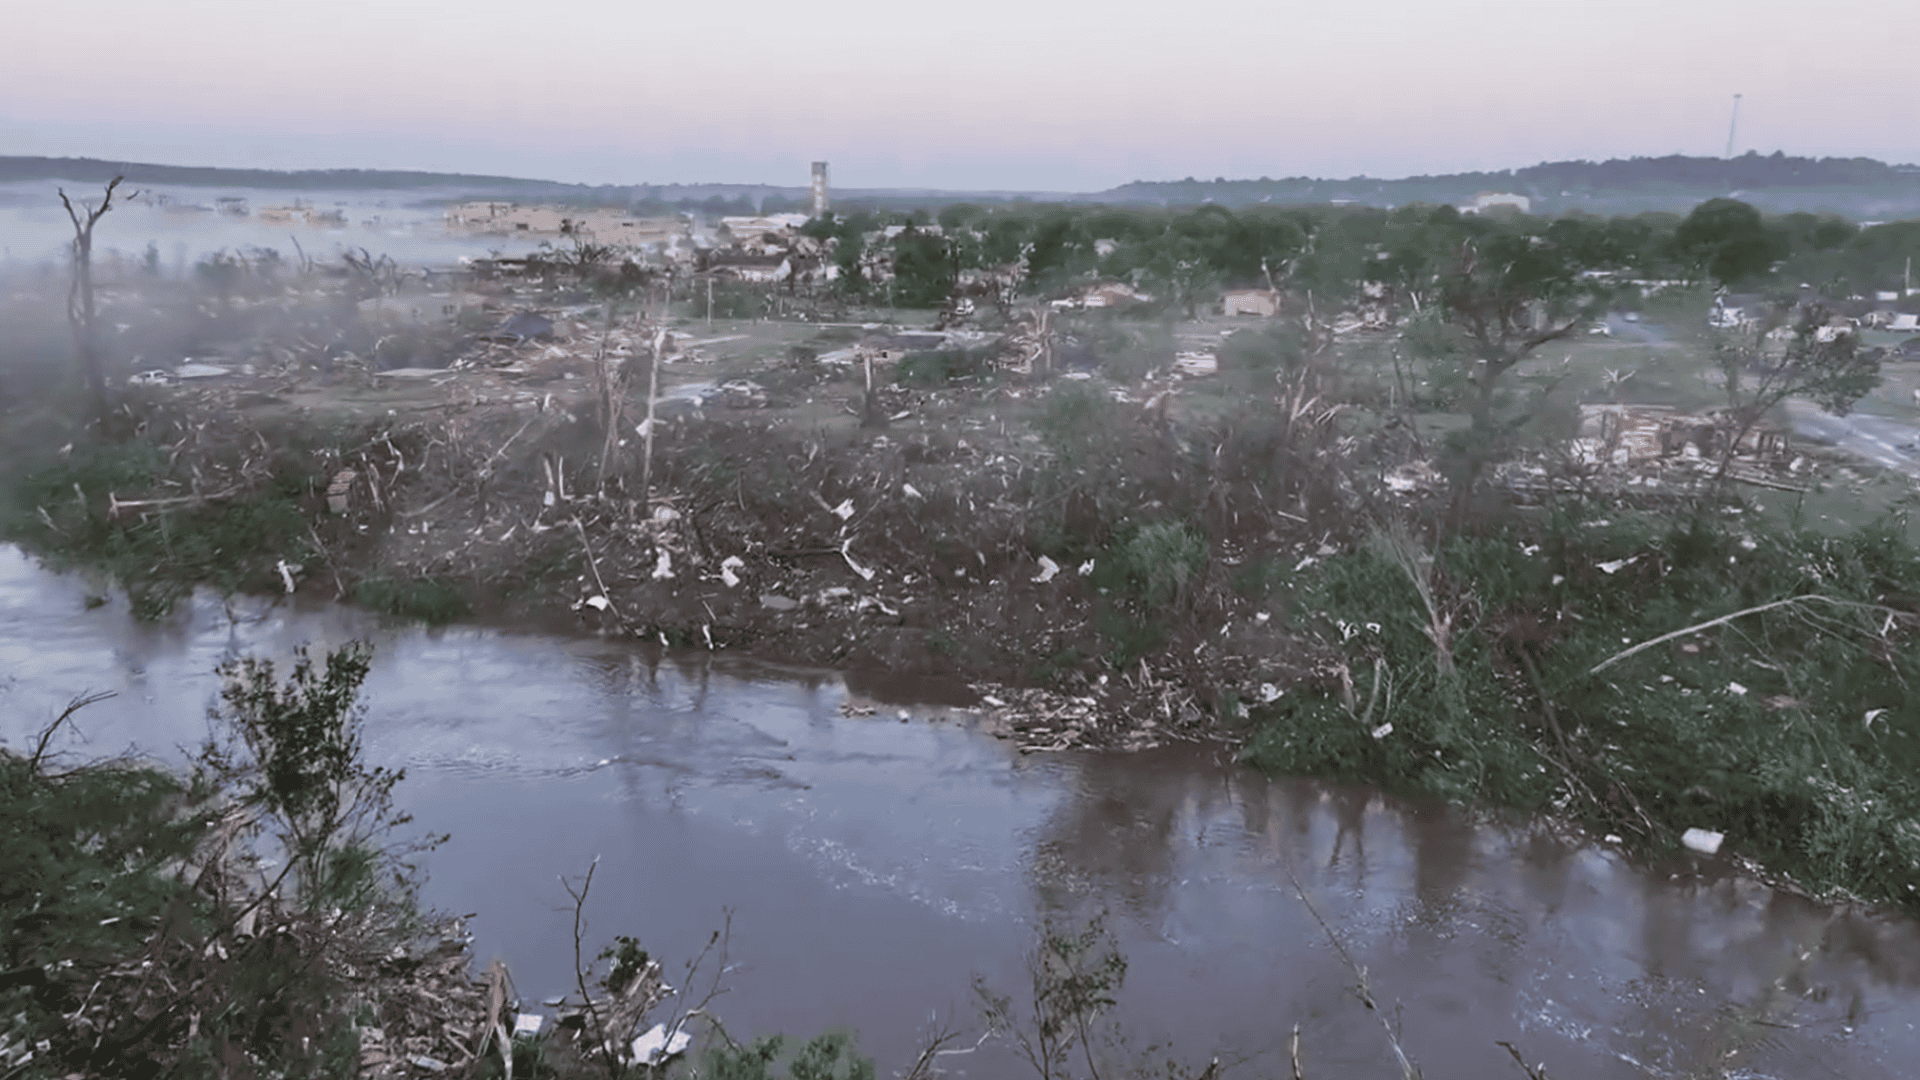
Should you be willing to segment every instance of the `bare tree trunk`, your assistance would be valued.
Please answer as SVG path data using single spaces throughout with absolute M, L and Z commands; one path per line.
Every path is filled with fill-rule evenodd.
M 646 418 L 644 425 L 643 444 L 642 500 L 651 500 L 651 467 L 657 404 L 659 367 L 667 344 L 668 331 L 663 327 L 656 331 L 652 343 Z
M 58 193 L 75 230 L 71 267 L 71 281 L 68 299 L 68 316 L 74 339 L 76 356 L 85 375 L 95 416 L 103 419 L 109 411 L 108 393 L 95 331 L 97 312 L 91 258 L 94 226 L 111 207 L 113 196 L 123 177 L 116 176 L 107 186 L 101 203 L 96 208 L 83 201 L 77 208 L 62 188 Z

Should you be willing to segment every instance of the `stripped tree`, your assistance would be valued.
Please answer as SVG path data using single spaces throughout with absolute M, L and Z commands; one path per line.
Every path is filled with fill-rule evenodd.
M 83 200 L 78 205 L 60 188 L 59 195 L 72 223 L 75 234 L 71 255 L 71 279 L 67 305 L 68 317 L 74 338 L 76 354 L 86 379 L 96 415 L 104 417 L 108 410 L 106 381 L 95 333 L 97 311 L 91 260 L 94 228 L 111 207 L 115 191 L 125 178 L 117 175 L 106 187 L 103 197 L 97 205 Z

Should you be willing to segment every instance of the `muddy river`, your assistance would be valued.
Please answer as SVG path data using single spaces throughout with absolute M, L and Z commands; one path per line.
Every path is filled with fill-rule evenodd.
M 570 905 L 558 879 L 599 863 L 587 914 L 591 942 L 629 932 L 677 969 L 731 913 L 733 966 L 716 1006 L 734 1033 L 853 1028 L 886 1076 L 903 1067 L 934 1016 L 974 1026 L 973 976 L 1014 991 L 1040 919 L 1107 911 L 1131 964 L 1120 1013 L 1138 1047 L 1171 1041 L 1173 1056 L 1196 1064 L 1219 1052 L 1252 1059 L 1229 1076 L 1285 1075 L 1284 1044 L 1298 1022 L 1310 1078 L 1397 1076 L 1378 1022 L 1347 990 L 1354 982 L 1290 882 L 1290 869 L 1399 1020 L 1402 1043 L 1431 1078 L 1521 1075 L 1496 1041 L 1509 1041 L 1556 1077 L 1912 1077 L 1920 1072 L 1920 936 L 1912 924 L 1817 906 L 1733 879 L 1635 871 L 1604 850 L 1565 844 L 1536 828 L 1487 826 L 1357 789 L 1264 778 L 1207 749 L 1128 755 L 1019 755 L 913 687 L 880 688 L 834 674 L 780 671 L 719 655 L 675 655 L 589 638 L 392 627 L 345 608 L 200 599 L 162 626 L 136 626 L 118 601 L 87 610 L 85 585 L 0 548 L 0 733 L 16 745 L 79 690 L 113 690 L 118 696 L 85 711 L 73 753 L 109 754 L 133 744 L 166 759 L 203 735 L 215 664 L 235 650 L 282 657 L 295 645 L 371 637 L 379 651 L 367 688 L 371 756 L 408 769 L 399 796 L 423 828 L 453 835 L 429 860 L 428 902 L 472 918 L 478 960 L 506 959 L 524 998 L 561 993 L 571 985 Z M 992 1046 L 944 1059 L 952 1075 L 1018 1076 L 1013 1062 Z M 842 716 L 850 695 L 874 714 Z

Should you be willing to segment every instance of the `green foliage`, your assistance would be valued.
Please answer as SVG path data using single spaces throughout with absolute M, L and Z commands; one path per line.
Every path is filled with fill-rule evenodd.
M 1113 462 L 1126 433 L 1123 412 L 1110 397 L 1091 387 L 1075 385 L 1055 388 L 1046 398 L 1044 409 L 1035 420 L 1035 426 L 1049 449 L 1058 456 L 1064 468 L 1072 470 Z
M 416 619 L 435 626 L 466 617 L 472 611 L 464 590 L 455 583 L 437 578 L 398 580 L 380 572 L 367 576 L 356 584 L 353 595 L 356 602 L 374 610 L 401 618 Z
M 614 944 L 603 949 L 598 957 L 599 962 L 612 961 L 602 983 L 603 988 L 611 995 L 617 996 L 624 992 L 632 982 L 646 971 L 651 959 L 647 951 L 641 948 L 637 939 L 627 935 L 615 935 Z
M 1716 198 L 1697 205 L 1675 231 L 1674 244 L 1682 259 L 1703 274 L 1724 284 L 1734 284 L 1761 276 L 1789 253 L 1788 243 L 1768 227 L 1754 207 L 1734 199 Z
M 1207 537 L 1182 521 L 1148 523 L 1133 529 L 1096 558 L 1091 582 L 1102 598 L 1095 612 L 1095 628 L 1109 644 L 1108 662 L 1121 670 L 1163 647 L 1171 631 L 1191 617 L 1195 594 L 1211 560 Z
M 165 457 L 146 439 L 117 442 L 77 438 L 67 456 L 27 464 L 27 472 L 11 481 L 5 492 L 3 535 L 49 555 L 57 565 L 84 566 L 106 572 L 126 590 L 135 616 L 150 619 L 163 617 L 198 584 L 226 592 L 278 589 L 277 562 L 310 559 L 309 529 L 300 504 L 312 479 L 298 452 L 278 454 L 271 482 L 248 496 L 168 506 L 162 510 L 110 512 L 108 496 L 150 491 L 171 472 Z
M 826 1032 L 802 1045 L 785 1064 L 784 1071 L 777 1068 L 785 1041 L 780 1035 L 762 1037 L 746 1045 L 723 1042 L 710 1045 L 703 1050 L 701 1074 L 715 1080 L 875 1080 L 876 1070 L 872 1060 L 858 1053 L 856 1039 L 846 1032 Z
M 360 764 L 355 701 L 367 654 L 351 646 L 330 656 L 324 673 L 302 659 L 287 683 L 275 683 L 270 666 L 242 660 L 225 667 L 224 708 L 215 716 L 228 741 L 205 749 L 189 779 L 118 760 L 60 770 L 40 754 L 0 753 L 0 861 L 8 870 L 0 879 L 0 969 L 10 976 L 0 988 L 0 1035 L 27 1037 L 33 1060 L 10 1059 L 8 1077 L 218 1075 L 241 1061 L 260 1075 L 345 1078 L 355 1075 L 358 1046 L 348 1015 L 365 974 L 419 925 L 409 894 L 376 887 L 376 880 L 400 868 L 367 841 L 405 818 L 390 815 L 390 789 L 400 775 Z M 287 867 L 261 881 L 266 855 L 248 842 L 263 829 L 274 830 Z M 371 919 L 340 920 L 344 911 L 367 912 L 376 897 L 396 902 Z
M 1289 322 L 1274 321 L 1265 324 L 1259 329 L 1234 331 L 1224 340 L 1217 354 L 1222 374 L 1231 376 L 1237 374 L 1269 379 L 1282 370 L 1296 369 L 1306 361 L 1304 343 L 1298 327 Z
M 1190 603 L 1195 585 L 1205 572 L 1209 559 L 1207 539 L 1182 522 L 1162 522 L 1143 526 L 1112 552 L 1117 573 L 1123 576 L 1140 602 L 1150 610 L 1177 608 Z
M 303 900 L 314 906 L 363 906 L 379 898 L 374 874 L 381 862 L 368 845 L 377 837 L 411 819 L 393 810 L 392 791 L 405 771 L 366 766 L 361 759 L 364 712 L 357 699 L 371 662 L 371 648 L 354 642 L 328 654 L 323 667 L 317 667 L 304 648 L 296 650 L 294 665 L 282 684 L 272 661 L 248 657 L 228 661 L 217 670 L 222 680 L 221 705 L 211 716 L 226 732 L 203 745 L 198 764 L 206 777 L 236 791 L 241 804 L 260 811 L 284 849 Z
M 895 369 L 895 380 L 899 385 L 920 388 L 940 388 L 957 381 L 984 379 L 992 374 L 992 351 L 984 348 L 960 348 L 911 353 L 900 360 Z
M 908 229 L 895 239 L 893 246 L 895 275 L 891 295 L 895 306 L 911 308 L 935 308 L 945 303 L 954 285 L 956 274 L 955 260 L 944 237 L 915 229 Z
M 1270 557 L 1249 562 L 1236 571 L 1232 578 L 1232 586 L 1236 594 L 1244 598 L 1257 601 L 1266 598 L 1290 578 L 1286 565 L 1279 559 Z
M 1736 522 L 1702 517 L 1678 523 L 1626 518 L 1612 524 L 1561 519 L 1542 529 L 1452 538 L 1432 567 L 1430 608 L 1403 565 L 1375 547 L 1329 559 L 1293 586 L 1288 604 L 1339 659 L 1339 677 L 1255 711 L 1261 727 L 1246 756 L 1267 770 L 1368 782 L 1404 794 L 1556 813 L 1623 836 L 1645 854 L 1667 853 L 1689 826 L 1723 831 L 1731 847 L 1820 890 L 1839 890 L 1920 910 L 1920 781 L 1920 713 L 1908 688 L 1920 674 L 1920 561 L 1892 522 L 1837 539 L 1799 532 L 1740 531 Z M 1625 646 L 1779 600 L 1786 603 L 1690 634 L 1591 672 Z M 1449 626 L 1453 675 L 1444 674 L 1434 634 L 1436 615 Z
M 1043 1080 L 1068 1080 L 1075 1075 L 1075 1051 L 1087 1066 L 1089 1078 L 1100 1075 L 1094 1060 L 1097 1023 L 1115 1006 L 1129 967 L 1116 938 L 1105 925 L 1105 916 L 1100 914 L 1076 929 L 1063 928 L 1050 918 L 1043 924 L 1038 945 L 1027 960 L 1032 989 L 1030 1000 L 1016 1003 L 1012 996 L 995 991 L 976 975 L 974 985 L 977 1003 L 988 1029 L 1010 1038 L 1016 1050 Z M 1109 1034 L 1106 1045 L 1117 1045 L 1118 1039 Z

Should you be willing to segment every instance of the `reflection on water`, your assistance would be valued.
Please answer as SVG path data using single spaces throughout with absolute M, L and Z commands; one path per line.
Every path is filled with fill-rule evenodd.
M 15 742 L 83 688 L 119 691 L 84 716 L 85 752 L 110 753 L 133 741 L 164 757 L 201 736 L 218 660 L 238 650 L 282 656 L 296 644 L 372 636 L 379 648 L 369 686 L 371 754 L 409 771 L 399 793 L 421 827 L 455 837 L 432 857 L 429 901 L 475 918 L 479 959 L 504 956 L 530 999 L 571 985 L 570 909 L 558 880 L 599 860 L 588 916 L 592 940 L 636 932 L 656 954 L 690 957 L 732 908 L 734 971 L 720 1006 L 736 1032 L 853 1026 L 886 1070 L 903 1064 L 934 1011 L 970 1021 L 970 976 L 1016 990 L 1038 920 L 1107 910 L 1132 964 L 1122 1014 L 1140 1045 L 1169 1038 L 1187 1061 L 1225 1050 L 1264 1055 L 1241 1074 L 1284 1075 L 1283 1043 L 1300 1022 L 1310 1076 L 1394 1075 L 1378 1024 L 1347 992 L 1354 981 L 1293 889 L 1295 878 L 1398 1016 L 1403 1042 L 1433 1077 L 1502 1076 L 1513 1066 L 1494 1041 L 1509 1040 L 1557 1077 L 1911 1077 L 1920 1049 L 1920 938 L 1912 925 L 1815 905 L 1740 881 L 1634 873 L 1607 854 L 1529 827 L 1475 827 L 1447 808 L 1405 805 L 1357 788 L 1264 779 L 1204 750 L 1174 748 L 1131 756 L 1020 755 L 972 730 L 953 705 L 887 706 L 868 718 L 838 715 L 849 685 L 836 675 L 781 672 L 700 654 L 668 656 L 614 642 L 480 631 L 389 629 L 349 609 L 200 601 L 164 626 L 136 627 L 118 604 L 87 612 L 80 583 L 44 574 L 10 551 L 0 554 L 0 669 L 8 678 L 2 735 Z M 970 1076 L 1014 1075 L 1011 1061 L 987 1054 L 951 1059 Z M 868 679 L 857 687 L 892 701 L 912 700 L 901 685 Z

